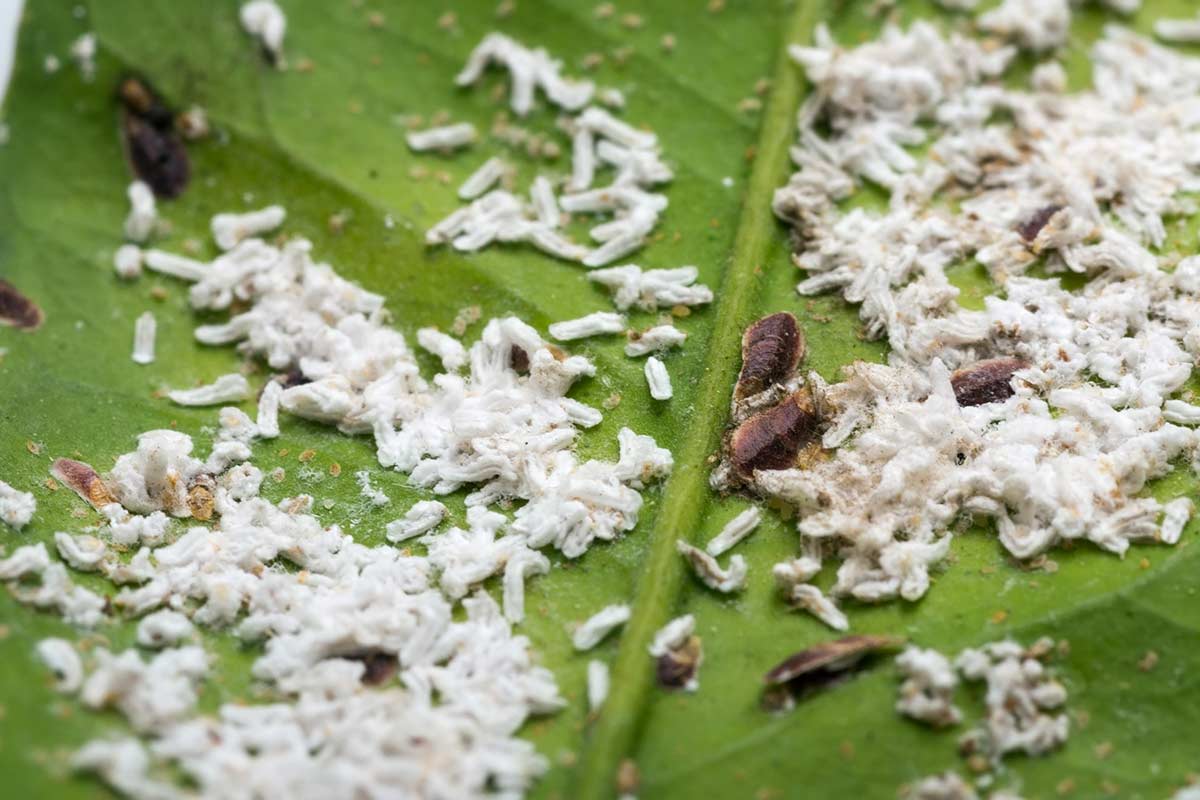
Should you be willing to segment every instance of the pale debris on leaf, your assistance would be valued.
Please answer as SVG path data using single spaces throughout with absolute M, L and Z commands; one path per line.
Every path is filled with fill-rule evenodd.
M 113 260 L 114 270 L 119 277 L 126 280 L 131 280 L 140 277 L 142 273 L 143 255 L 141 248 L 134 244 L 123 244 L 115 250 Z
M 158 219 L 154 194 L 148 185 L 141 181 L 134 181 L 128 187 L 127 194 L 130 205 L 130 210 L 125 220 L 124 227 L 125 237 L 132 242 L 140 244 L 146 242 L 154 232 Z
M 211 229 L 214 241 L 223 250 L 231 250 L 244 240 L 273 230 L 282 225 L 286 217 L 286 210 L 280 205 L 272 205 L 257 210 L 241 213 L 219 213 L 212 218 Z
M 810 613 L 824 623 L 833 630 L 842 631 L 849 630 L 849 621 L 844 612 L 839 609 L 835 602 L 829 598 L 819 589 L 811 584 L 801 583 L 793 586 L 791 590 L 790 599 L 794 605 Z
M 962 714 L 953 704 L 953 696 L 959 679 L 949 660 L 938 651 L 910 646 L 897 656 L 895 662 L 904 679 L 900 686 L 896 709 L 901 714 L 937 727 L 956 725 L 962 720 Z
M 416 131 L 411 131 L 406 134 L 406 141 L 410 149 L 417 152 L 434 151 L 451 151 L 466 147 L 474 143 L 478 139 L 478 134 L 475 128 L 471 123 L 463 122 Z
M 610 685 L 610 675 L 607 663 L 594 659 L 588 662 L 587 673 L 587 691 L 588 707 L 590 711 L 595 712 L 601 707 L 608 694 Z
M 548 329 L 552 336 L 561 341 L 567 341 L 599 335 L 620 333 L 624 331 L 627 324 L 623 315 L 612 312 L 595 312 L 580 318 L 552 323 Z
M 144 365 L 152 363 L 155 359 L 155 343 L 157 327 L 156 320 L 152 312 L 147 311 L 140 315 L 135 322 L 134 340 L 131 358 L 137 364 Z
M 390 499 L 386 493 L 379 489 L 373 486 L 369 470 L 364 469 L 356 472 L 355 476 L 360 488 L 360 494 L 365 499 L 374 507 L 381 507 L 390 503 Z

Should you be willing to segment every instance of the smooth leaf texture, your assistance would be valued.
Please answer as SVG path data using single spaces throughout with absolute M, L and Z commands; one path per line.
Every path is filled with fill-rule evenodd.
M 596 18 L 590 0 L 519 0 L 515 14 L 498 20 L 492 0 L 436 3 L 287 0 L 289 61 L 312 60 L 312 71 L 270 69 L 237 24 L 237 3 L 103 0 L 75 15 L 76 3 L 44 0 L 27 8 L 5 114 L 12 140 L 0 149 L 0 273 L 46 308 L 46 324 L 33 334 L 0 329 L 0 477 L 38 495 L 39 513 L 24 533 L 0 530 L 4 550 L 96 522 L 77 497 L 44 485 L 52 458 L 77 454 L 103 470 L 144 430 L 171 425 L 194 436 L 205 452 L 215 412 L 175 408 L 156 392 L 206 381 L 240 365 L 232 350 L 198 347 L 182 284 L 152 276 L 124 285 L 111 273 L 130 181 L 119 147 L 112 87 L 126 69 L 144 73 L 176 106 L 204 105 L 219 135 L 191 148 L 195 180 L 180 200 L 161 205 L 174 230 L 161 246 L 177 250 L 190 238 L 207 244 L 207 220 L 215 211 L 284 203 L 288 230 L 314 239 L 317 256 L 386 298 L 402 331 L 450 323 L 461 308 L 478 304 L 484 317 L 515 313 L 537 327 L 611 306 L 607 294 L 585 280 L 582 268 L 524 249 L 498 247 L 470 257 L 422 245 L 422 231 L 457 205 L 457 183 L 502 146 L 490 138 L 450 159 L 408 152 L 400 117 L 446 110 L 486 131 L 498 108 L 496 72 L 472 90 L 457 90 L 451 80 L 472 46 L 492 28 L 548 49 L 578 75 L 586 53 L 607 55 L 593 78 L 627 93 L 626 120 L 655 129 L 677 173 L 658 238 L 632 259 L 646 268 L 697 264 L 718 302 L 680 322 L 690 339 L 667 358 L 677 395 L 666 405 L 650 401 L 638 361 L 625 358 L 619 341 L 592 339 L 572 348 L 595 359 L 599 374 L 572 395 L 595 406 L 616 393 L 622 401 L 580 442 L 583 455 L 615 456 L 615 432 L 625 424 L 673 449 L 679 466 L 667 485 L 651 490 L 637 531 L 531 582 L 525 632 L 571 702 L 561 714 L 530 723 L 526 732 L 553 764 L 535 797 L 610 796 L 621 759 L 637 761 L 643 797 L 892 797 L 899 785 L 931 772 L 960 767 L 953 733 L 933 733 L 894 714 L 896 674 L 887 663 L 776 718 L 759 709 L 760 675 L 782 657 L 831 635 L 822 625 L 779 601 L 768 570 L 797 546 L 792 523 L 773 512 L 741 550 L 752 566 L 749 590 L 734 597 L 717 596 L 686 576 L 673 550 L 675 537 L 704 542 L 746 504 L 708 492 L 706 458 L 718 445 L 744 324 L 768 311 L 795 311 L 809 332 L 810 365 L 831 380 L 849 360 L 884 358 L 883 346 L 859 340 L 856 312 L 834 298 L 799 299 L 784 232 L 767 214 L 770 190 L 783 181 L 801 80 L 780 56 L 783 40 L 803 38 L 823 18 L 846 43 L 878 30 L 867 4 L 731 0 L 716 14 L 695 0 L 623 1 L 613 18 Z M 1193 734 L 1200 724 L 1200 606 L 1195 595 L 1200 552 L 1191 526 L 1177 548 L 1136 547 L 1124 560 L 1083 548 L 1055 554 L 1056 574 L 1024 571 L 983 530 L 957 539 L 951 564 L 921 603 L 848 608 L 856 632 L 898 633 L 947 652 L 1009 634 L 1068 639 L 1071 654 L 1059 661 L 1076 716 L 1067 748 L 1047 759 L 1011 759 L 1000 781 L 1042 798 L 1070 779 L 1078 796 L 1165 797 L 1200 765 Z M 80 636 L 55 618 L 25 609 L 0 592 L 0 768 L 8 797 L 91 797 L 104 790 L 67 772 L 66 753 L 93 735 L 124 728 L 117 715 L 90 713 L 54 694 L 32 647 L 46 635 Z M 281 439 L 255 448 L 260 467 L 286 466 L 287 480 L 263 486 L 272 499 L 306 491 L 318 497 L 317 513 L 368 543 L 382 542 L 383 526 L 423 495 L 375 464 L 373 444 L 287 418 Z M 696 695 L 665 694 L 651 686 L 646 641 L 660 622 L 685 611 L 696 614 L 706 654 Z M 202 692 L 202 708 L 267 698 L 247 677 L 255 651 L 220 633 L 206 637 L 220 664 Z M 568 627 L 608 603 L 630 600 L 636 611 L 630 626 L 585 656 L 570 650 Z M 584 668 L 591 656 L 611 661 L 615 680 L 609 703 L 596 719 L 584 710 Z M 1090 8 L 1079 16 L 1067 56 L 1076 85 L 1087 84 L 1087 47 L 1107 17 Z M 158 361 L 142 368 L 128 360 L 134 318 L 149 308 L 159 317 Z M 71 40 L 89 29 L 100 37 L 97 78 L 86 83 L 66 55 Z M 352 472 L 364 467 L 393 500 L 374 511 L 362 502 Z M 84 643 L 131 646 L 133 625 L 123 622 L 81 636 Z M 1154 1 L 1131 22 L 1144 31 L 1157 13 L 1189 14 L 1188 0 Z M 774 81 L 765 111 L 737 109 L 764 76 Z M 539 169 L 565 170 L 566 162 L 539 165 L 514 150 L 521 186 Z M 1164 497 L 1195 490 L 1182 470 L 1155 488 Z M 542 107 L 525 124 L 555 137 L 554 114 Z M 968 299 L 986 290 L 974 267 L 959 271 Z M 935 14 L 929 3 L 903 3 L 905 19 Z M 1142 673 L 1137 662 L 1151 649 L 1160 656 L 1156 669 Z M 1195 248 L 1194 224 L 1168 246 Z M 41 66 L 49 53 L 65 62 L 56 75 Z M 349 219 L 339 234 L 327 225 L 334 213 Z M 624 14 L 640 14 L 642 28 L 622 27 Z M 296 456 L 309 447 L 318 453 L 305 469 Z M 645 328 L 655 316 L 636 313 L 631 324 Z M 1105 760 L 1093 753 L 1102 741 L 1114 745 Z M 667 32 L 678 41 L 669 54 L 659 43 Z

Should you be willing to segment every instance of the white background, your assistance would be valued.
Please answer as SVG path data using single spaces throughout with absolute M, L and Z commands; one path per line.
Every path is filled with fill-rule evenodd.
M 21 11 L 23 0 L 0 0 L 0 103 L 2 103 L 10 79 L 15 46 L 16 33 Z

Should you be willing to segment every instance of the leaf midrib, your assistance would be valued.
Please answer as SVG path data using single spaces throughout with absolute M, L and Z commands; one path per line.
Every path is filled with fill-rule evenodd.
M 708 344 L 709 362 L 699 382 L 695 405 L 702 413 L 693 415 L 679 440 L 683 441 L 651 531 L 649 553 L 637 586 L 633 615 L 624 628 L 611 674 L 612 688 L 587 739 L 572 795 L 587 800 L 611 797 L 620 761 L 632 754 L 643 726 L 653 679 L 652 661 L 646 651 L 654 633 L 669 619 L 683 587 L 684 565 L 676 553 L 675 541 L 701 528 L 701 515 L 708 499 L 708 457 L 718 446 L 727 417 L 725 410 L 739 363 L 741 334 L 753 307 L 758 275 L 777 228 L 770 204 L 775 188 L 785 179 L 795 114 L 802 96 L 804 81 L 787 56 L 788 43 L 806 40 L 826 5 L 825 1 L 799 3 L 788 18 L 776 53 L 772 87 L 756 141 L 756 153 L 730 258 L 715 303 L 715 324 Z

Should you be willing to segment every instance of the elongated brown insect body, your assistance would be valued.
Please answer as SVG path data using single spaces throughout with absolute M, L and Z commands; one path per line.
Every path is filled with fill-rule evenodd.
M 1015 394 L 1011 384 L 1014 372 L 1029 366 L 1025 361 L 1014 357 L 1002 357 L 981 361 L 955 371 L 950 379 L 959 406 L 973 406 L 991 402 L 1002 401 Z
M 791 377 L 805 354 L 806 342 L 795 316 L 787 312 L 780 312 L 762 318 L 749 327 L 743 335 L 742 348 L 742 366 L 733 397 L 738 399 L 756 394 Z
M 1032 242 L 1055 214 L 1062 209 L 1062 205 L 1048 205 L 1039 209 L 1026 221 L 1017 226 L 1017 232 L 1025 242 Z
M 40 307 L 10 283 L 0 278 L 0 324 L 10 326 L 22 331 L 32 331 L 40 327 L 44 319 L 44 314 Z
M 162 131 L 136 115 L 125 113 L 123 121 L 123 137 L 128 160 L 135 175 L 149 186 L 156 196 L 165 199 L 177 197 L 185 188 L 190 177 L 190 166 L 186 150 L 180 140 L 173 131 Z
M 175 114 L 147 82 L 136 76 L 125 76 L 118 85 L 117 96 L 123 107 L 121 119 L 121 135 L 124 152 L 134 174 L 148 185 L 157 197 L 168 199 L 179 196 L 190 179 L 190 165 L 186 149 L 175 128 Z
M 733 467 L 744 478 L 750 478 L 756 470 L 778 470 L 793 467 L 801 449 L 816 438 L 820 421 L 809 392 L 805 389 L 795 393 L 776 406 L 760 413 L 743 422 L 733 433 L 730 444 Z
M 93 467 L 86 463 L 70 459 L 61 458 L 52 463 L 50 474 L 73 491 L 97 510 L 108 504 L 116 502 L 108 488 Z

